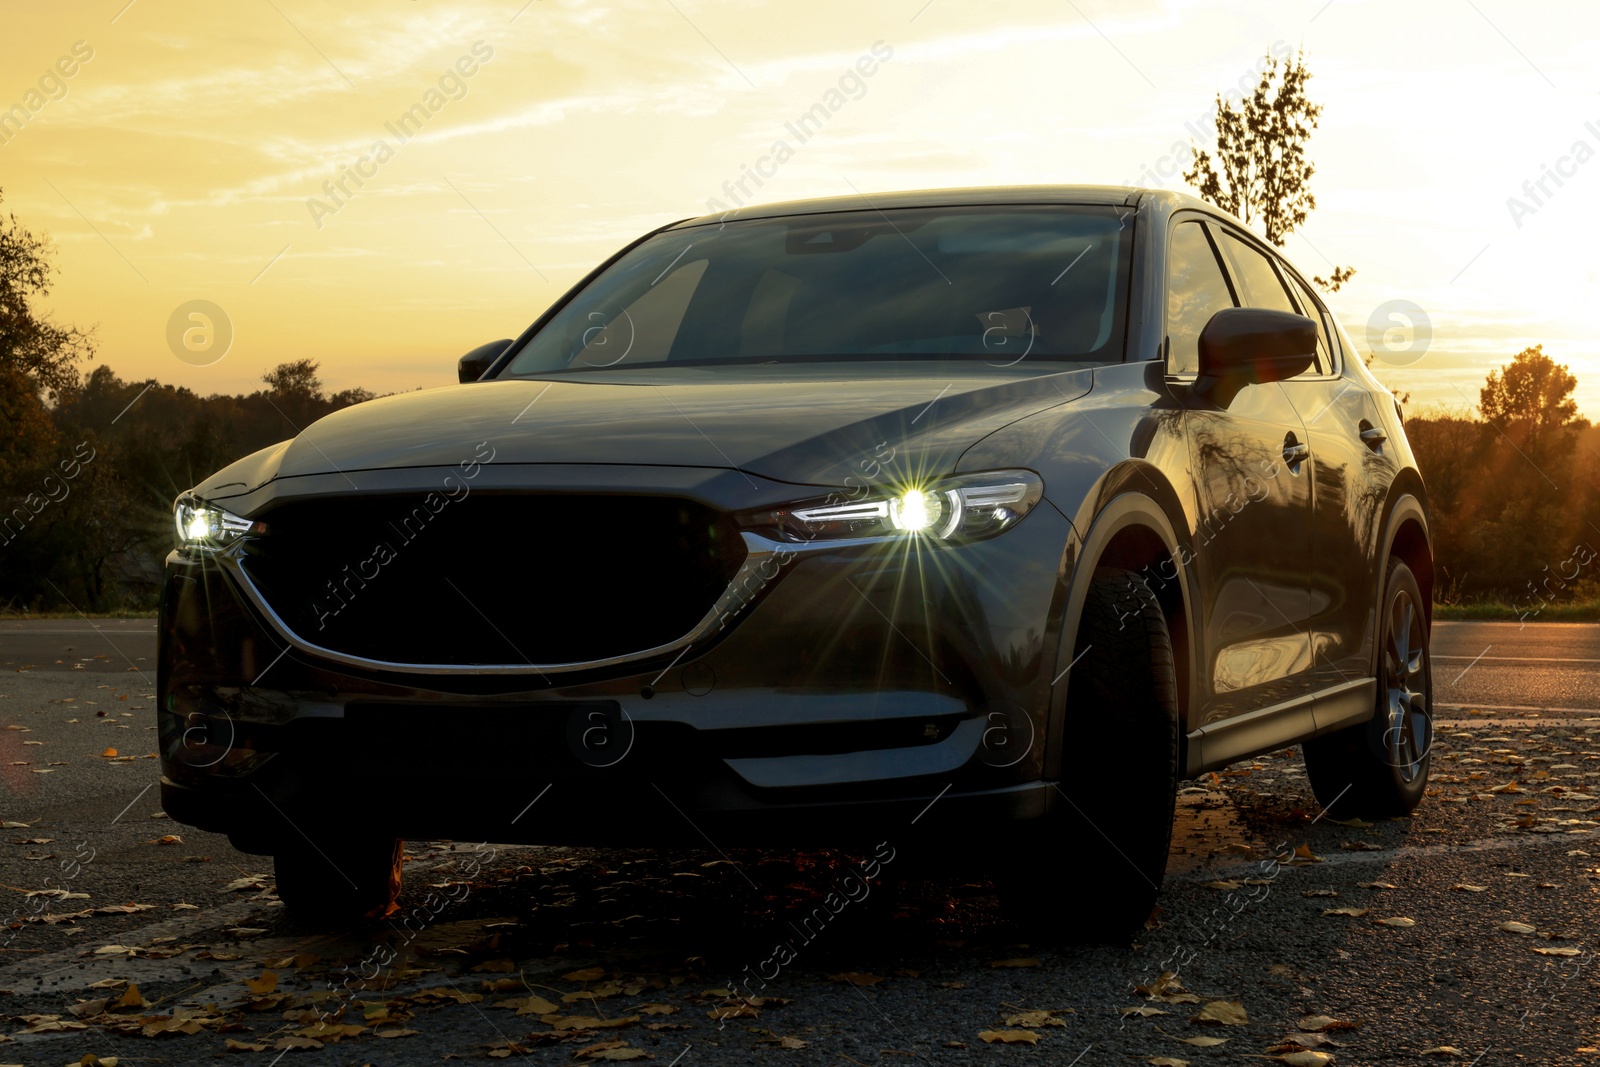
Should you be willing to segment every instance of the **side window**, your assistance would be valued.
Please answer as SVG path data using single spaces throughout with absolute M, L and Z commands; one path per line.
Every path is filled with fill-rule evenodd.
M 1168 374 L 1198 373 L 1198 337 L 1214 312 L 1235 306 L 1235 300 L 1204 226 L 1199 221 L 1183 221 L 1173 229 L 1169 250 L 1169 270 L 1166 313 L 1168 346 Z
M 1242 296 L 1245 306 L 1293 312 L 1298 312 L 1270 259 L 1264 254 L 1224 229 L 1221 240 L 1243 289 Z
M 1335 363 L 1332 357 L 1332 347 L 1328 331 L 1328 317 L 1309 288 L 1292 275 L 1285 274 L 1289 279 L 1301 306 L 1301 313 L 1318 323 L 1317 374 L 1330 374 L 1334 372 Z

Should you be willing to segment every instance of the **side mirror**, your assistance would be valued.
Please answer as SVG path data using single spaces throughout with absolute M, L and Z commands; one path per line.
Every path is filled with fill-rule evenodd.
M 1256 308 L 1226 308 L 1214 314 L 1202 331 L 1198 340 L 1200 379 L 1239 385 L 1282 381 L 1302 373 L 1312 365 L 1316 354 L 1318 327 L 1312 319 L 1294 313 Z
M 460 358 L 458 365 L 458 380 L 462 383 L 474 382 L 479 380 L 492 363 L 502 355 L 512 343 L 512 339 L 503 339 L 479 346 Z

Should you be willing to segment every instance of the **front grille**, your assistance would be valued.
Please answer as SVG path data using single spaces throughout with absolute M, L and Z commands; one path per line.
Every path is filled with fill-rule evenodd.
M 545 664 L 589 661 L 638 652 L 675 641 L 702 619 L 726 588 L 744 557 L 743 545 L 717 511 L 677 498 L 562 494 L 495 494 L 479 491 L 452 502 L 441 493 L 287 501 L 256 517 L 267 523 L 267 535 L 247 539 L 241 565 L 269 605 L 301 639 L 341 653 L 405 665 Z

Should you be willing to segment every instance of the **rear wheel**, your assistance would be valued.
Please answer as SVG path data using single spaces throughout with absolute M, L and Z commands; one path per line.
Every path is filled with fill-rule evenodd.
M 1433 734 L 1431 667 L 1424 602 L 1415 576 L 1401 559 L 1389 559 L 1380 616 L 1377 709 L 1371 720 L 1304 743 L 1308 779 L 1319 802 L 1334 818 L 1398 816 L 1412 811 L 1421 800 L 1427 783 Z
M 293 917 L 317 925 L 342 925 L 387 915 L 400 894 L 403 842 L 392 838 L 356 842 L 308 842 L 282 848 L 274 853 L 277 893 Z
M 1062 777 L 1052 812 L 1042 821 L 1025 826 L 996 882 L 1008 911 L 1020 923 L 1051 936 L 1080 940 L 1124 940 L 1143 926 L 1159 895 L 1171 839 L 1179 761 L 1179 716 L 1173 651 L 1167 623 L 1153 593 L 1135 571 L 1104 568 L 1097 570 L 1086 600 L 1071 668 L 1065 731 L 1062 740 Z

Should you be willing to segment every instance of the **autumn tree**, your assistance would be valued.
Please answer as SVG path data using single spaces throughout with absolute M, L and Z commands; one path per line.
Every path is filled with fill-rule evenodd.
M 1577 405 L 1571 395 L 1578 381 L 1566 365 L 1560 365 L 1543 353 L 1542 343 L 1520 351 L 1504 369 L 1491 371 L 1480 393 L 1480 410 L 1485 421 L 1538 445 L 1572 435 L 1566 431 L 1576 428 L 1578 419 Z
M 1268 241 L 1281 248 L 1289 234 L 1305 222 L 1316 201 L 1309 184 L 1315 169 L 1307 156 L 1306 146 L 1323 110 L 1306 96 L 1306 85 L 1311 76 L 1304 63 L 1303 53 L 1281 63 L 1269 52 L 1257 88 L 1235 107 L 1218 94 L 1215 155 L 1198 146 L 1185 179 L 1198 189 L 1202 198 L 1253 226 L 1259 226 Z M 1317 285 L 1334 293 L 1355 274 L 1352 267 L 1335 267 L 1328 278 L 1312 278 Z

